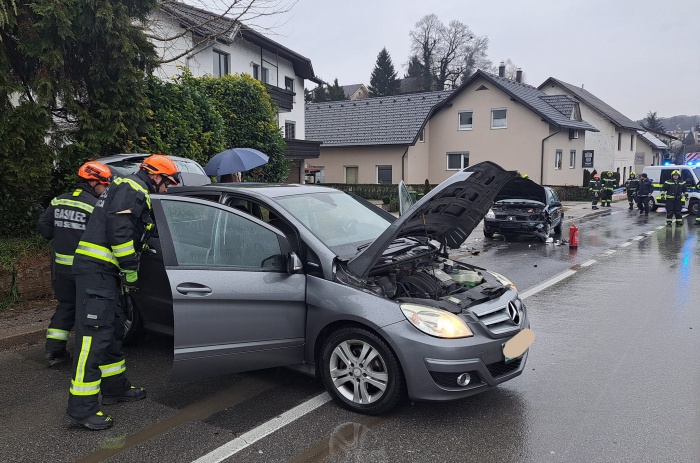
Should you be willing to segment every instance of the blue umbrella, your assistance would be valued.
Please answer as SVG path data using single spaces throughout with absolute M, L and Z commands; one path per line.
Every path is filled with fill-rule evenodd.
M 269 157 L 263 153 L 255 149 L 249 148 L 232 148 L 217 154 L 208 162 L 204 168 L 206 174 L 212 176 L 218 176 L 240 172 L 244 172 L 263 165 L 269 161 Z

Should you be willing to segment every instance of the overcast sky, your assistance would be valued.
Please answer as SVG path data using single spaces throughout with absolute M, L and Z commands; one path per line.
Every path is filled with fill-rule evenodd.
M 316 75 L 331 83 L 336 77 L 341 85 L 363 83 L 367 86 L 379 51 L 386 46 L 400 78 L 404 76 L 410 48 L 409 33 L 424 15 L 433 13 L 445 24 L 457 20 L 467 25 L 475 35 L 489 37 L 488 56 L 494 64 L 509 58 L 522 69 L 527 83 L 536 87 L 549 77 L 554 77 L 574 85 L 580 85 L 633 120 L 642 119 L 650 110 L 662 117 L 700 114 L 700 0 L 669 0 L 652 2 L 648 0 L 482 0 L 478 1 L 462 0 L 358 0 L 342 2 L 335 0 L 298 0 L 290 12 L 276 19 L 283 22 L 270 38 L 310 59 Z

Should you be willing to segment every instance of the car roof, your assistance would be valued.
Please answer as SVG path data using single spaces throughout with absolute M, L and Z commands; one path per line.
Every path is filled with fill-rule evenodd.
M 332 192 L 340 192 L 340 190 L 328 187 L 324 187 L 316 185 L 296 184 L 266 183 L 244 182 L 238 183 L 215 183 L 199 186 L 184 186 L 177 189 L 178 193 L 195 193 L 199 192 L 203 193 L 210 192 L 227 192 L 231 193 L 240 192 L 248 192 L 272 198 L 296 195 L 301 194 L 309 194 L 323 192 L 327 193 Z
M 99 162 L 106 163 L 117 161 L 127 160 L 132 158 L 137 159 L 144 159 L 152 155 L 151 153 L 121 153 L 112 155 L 99 157 L 95 158 L 94 160 Z M 178 156 L 168 155 L 169 158 L 180 161 L 187 161 L 196 162 L 190 159 Z

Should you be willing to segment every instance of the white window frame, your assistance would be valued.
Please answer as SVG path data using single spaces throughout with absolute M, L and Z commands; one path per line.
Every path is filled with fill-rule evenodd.
M 268 84 L 269 84 L 270 74 L 269 68 L 262 66 L 261 78 L 261 82 Z
M 559 149 L 558 148 L 555 152 L 554 169 L 557 170 L 561 170 L 562 166 L 563 150 Z
M 570 150 L 570 154 L 569 167 L 570 169 L 574 169 L 576 165 L 576 150 Z
M 463 131 L 473 130 L 473 110 L 464 110 L 458 112 L 458 130 Z M 466 124 L 462 125 L 461 122 L 461 117 L 460 117 L 462 113 L 467 113 L 471 114 L 472 123 L 470 124 Z
M 446 152 L 446 171 L 458 171 L 463 169 L 469 166 L 469 155 L 470 155 L 469 151 L 458 151 L 454 152 Z M 449 168 L 449 159 L 450 155 L 461 155 L 460 162 L 461 168 Z M 465 163 L 465 158 L 466 160 L 466 166 Z
M 259 73 L 260 67 L 260 65 L 254 63 L 252 64 L 253 70 L 252 75 L 254 79 L 259 80 L 260 76 L 260 71 Z
M 389 183 L 388 184 L 393 184 L 393 166 L 391 165 L 377 165 L 375 168 L 375 183 L 380 184 L 379 179 L 379 169 L 382 168 L 388 168 L 390 169 L 391 177 L 391 182 Z M 388 183 L 381 183 L 383 184 L 387 184 Z
M 500 129 L 506 129 L 507 127 L 507 108 L 492 108 L 491 111 L 491 129 L 497 130 Z M 505 111 L 506 113 L 506 117 L 502 120 L 505 120 L 505 125 L 496 127 L 495 125 L 494 127 L 494 112 L 497 111 Z
M 579 137 L 579 133 L 578 129 L 569 129 L 569 138 L 572 139 L 578 139 Z

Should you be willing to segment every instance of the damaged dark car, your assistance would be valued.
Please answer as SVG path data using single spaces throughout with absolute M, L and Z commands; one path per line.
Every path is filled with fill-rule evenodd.
M 564 216 L 562 204 L 556 191 L 549 187 L 543 186 L 527 178 L 516 177 L 508 182 L 497 195 L 493 205 L 484 218 L 483 231 L 485 237 L 492 238 L 498 234 L 508 239 L 518 236 L 536 237 L 544 243 L 552 233 L 561 234 Z

